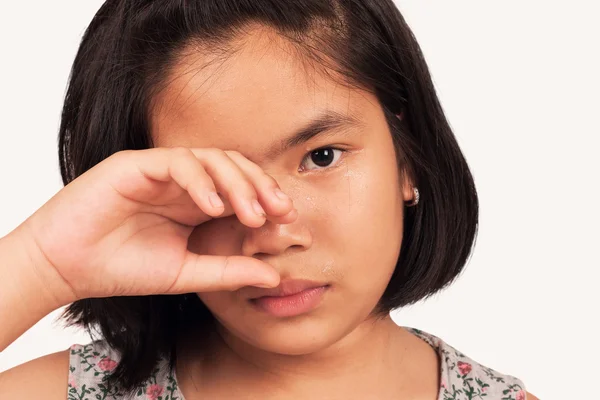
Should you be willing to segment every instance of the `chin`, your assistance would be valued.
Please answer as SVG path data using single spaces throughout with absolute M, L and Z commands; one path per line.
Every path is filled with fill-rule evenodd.
M 329 347 L 347 334 L 341 322 L 334 317 L 310 313 L 305 315 L 289 318 L 264 319 L 260 321 L 253 319 L 247 320 L 240 324 L 240 319 L 236 320 L 235 326 L 228 324 L 224 321 L 220 321 L 229 334 L 250 345 L 261 350 L 284 355 L 305 355 L 318 352 Z
M 334 326 L 324 320 L 319 320 L 307 318 L 303 321 L 287 321 L 283 320 L 273 321 L 272 323 L 263 325 L 258 329 L 253 329 L 253 334 L 242 339 L 248 342 L 248 343 L 265 351 L 286 355 L 304 355 L 318 352 L 330 346 L 336 342 L 345 334 L 332 329 Z

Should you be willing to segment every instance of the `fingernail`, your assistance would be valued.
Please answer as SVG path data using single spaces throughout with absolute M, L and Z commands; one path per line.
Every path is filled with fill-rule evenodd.
M 280 199 L 282 200 L 286 200 L 289 199 L 289 196 L 288 196 L 279 189 L 277 187 L 274 191 L 275 195 Z
M 224 208 L 224 204 L 217 193 L 216 192 L 212 192 L 209 196 L 209 200 L 211 204 L 214 208 Z
M 297 209 L 295 208 L 294 208 L 287 214 L 291 216 L 297 217 L 298 213 Z
M 259 200 L 254 199 L 252 202 L 252 206 L 255 213 L 262 216 L 266 216 L 266 214 L 264 210 L 258 201 Z

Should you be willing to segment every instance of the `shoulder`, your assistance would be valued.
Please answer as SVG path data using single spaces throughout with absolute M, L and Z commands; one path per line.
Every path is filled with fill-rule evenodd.
M 23 400 L 32 399 L 39 399 L 42 395 L 36 390 L 24 390 L 24 388 L 43 388 L 43 399 L 56 400 L 62 400 L 67 399 L 69 367 L 70 349 L 68 349 L 40 357 L 27 362 L 0 373 L 0 398 L 5 399 L 18 398 Z
M 103 379 L 118 365 L 119 355 L 102 340 L 96 340 L 86 344 L 74 344 L 65 350 L 43 356 L 15 367 L 0 374 L 0 399 L 9 398 L 18 398 L 23 400 L 44 398 L 51 400 L 55 399 L 59 400 L 81 398 L 86 394 L 92 394 L 104 392 Z M 24 388 L 43 388 L 43 397 L 38 389 L 32 390 L 24 390 Z
M 70 347 L 69 351 L 70 355 L 69 366 L 69 375 L 72 380 L 78 378 L 103 377 L 117 366 L 121 357 L 119 353 L 108 345 L 105 340 L 96 340 L 86 344 L 75 344 Z
M 114 349 L 104 339 L 94 341 L 85 345 L 76 344 L 71 346 L 68 370 L 68 391 L 69 399 L 82 399 L 88 395 L 92 398 L 113 399 L 133 398 L 137 399 L 160 398 L 163 393 L 168 393 L 165 398 L 174 399 L 181 398 L 174 373 L 169 370 L 168 359 L 162 358 L 157 361 L 149 378 L 145 381 L 132 393 L 127 392 L 117 385 L 108 385 L 105 379 L 109 377 L 117 367 L 122 357 L 121 353 Z
M 416 328 L 404 327 L 410 332 L 424 340 L 437 350 L 440 362 L 440 373 L 441 377 L 440 398 L 467 399 L 484 396 L 488 398 L 509 398 L 517 400 L 540 400 L 527 391 L 523 381 L 515 376 L 500 372 L 476 361 L 436 336 Z
M 121 355 L 104 340 L 95 340 L 86 344 L 74 344 L 69 348 L 70 355 L 68 369 L 68 389 L 69 399 L 78 399 L 83 398 L 87 394 L 105 399 L 110 399 L 121 398 L 122 394 L 118 388 L 114 386 L 110 387 L 105 383 L 105 379 L 109 376 L 118 365 Z

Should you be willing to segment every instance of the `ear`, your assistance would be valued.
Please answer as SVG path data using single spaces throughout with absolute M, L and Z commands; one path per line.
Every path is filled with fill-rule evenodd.
M 402 193 L 403 201 L 406 202 L 412 201 L 414 199 L 415 195 L 413 188 L 414 188 L 414 184 L 411 178 L 406 171 L 403 172 L 402 187 Z

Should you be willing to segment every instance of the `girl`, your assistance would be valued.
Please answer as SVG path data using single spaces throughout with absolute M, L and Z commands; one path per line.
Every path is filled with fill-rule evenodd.
M 460 274 L 471 251 L 478 222 L 478 199 L 471 173 L 443 113 L 418 44 L 392 1 L 345 0 L 109 0 L 102 6 L 85 33 L 72 69 L 60 130 L 59 152 L 64 188 L 0 242 L 2 292 L 6 295 L 1 306 L 2 350 L 49 312 L 67 304 L 66 322 L 100 332 L 100 338 L 13 368 L 0 375 L 0 398 L 28 398 L 23 386 L 31 375 L 43 380 L 44 399 L 295 399 L 305 397 L 324 399 L 533 399 L 520 379 L 481 365 L 434 335 L 410 327 L 399 327 L 390 319 L 390 311 L 419 301 L 448 286 Z

